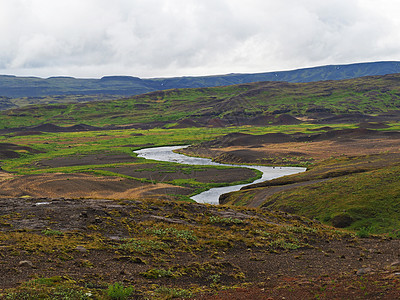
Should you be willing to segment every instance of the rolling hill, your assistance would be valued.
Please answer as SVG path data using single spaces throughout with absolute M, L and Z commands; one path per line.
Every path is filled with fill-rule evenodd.
M 200 88 L 232 85 L 264 81 L 305 82 L 312 82 L 326 80 L 339 80 L 355 78 L 366 76 L 400 73 L 400 62 L 392 61 L 390 62 L 382 62 L 362 63 L 343 65 L 332 65 L 285 71 L 250 74 L 233 74 L 209 76 L 141 79 L 137 77 L 123 76 L 107 76 L 100 79 L 82 79 L 70 77 L 51 77 L 46 79 L 34 77 L 19 77 L 7 75 L 0 76 L 0 110 L 4 110 L 33 104 L 71 102 L 82 102 L 98 100 L 107 100 L 114 99 L 119 97 L 137 95 L 154 91 L 181 88 Z
M 51 123 L 62 126 L 81 124 L 100 126 L 132 125 L 142 128 L 157 127 L 187 127 L 206 126 L 292 124 L 304 120 L 315 123 L 356 123 L 364 121 L 398 121 L 400 108 L 400 73 L 381 76 L 372 76 L 336 81 L 324 81 L 308 83 L 262 82 L 220 87 L 189 89 L 173 89 L 148 93 L 118 100 L 77 103 L 51 104 L 25 107 L 0 112 L 0 129 L 27 126 L 36 126 L 46 123 Z

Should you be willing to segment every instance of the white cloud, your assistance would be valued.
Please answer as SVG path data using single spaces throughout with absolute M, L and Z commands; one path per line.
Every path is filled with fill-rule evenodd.
M 218 74 L 236 72 L 261 72 L 328 64 L 381 60 L 400 60 L 400 22 L 398 18 L 400 6 L 396 0 L 281 0 L 112 0 L 0 0 L 0 73 L 7 74 L 44 76 L 63 75 L 90 77 L 100 77 L 104 75 L 121 74 L 145 77 Z

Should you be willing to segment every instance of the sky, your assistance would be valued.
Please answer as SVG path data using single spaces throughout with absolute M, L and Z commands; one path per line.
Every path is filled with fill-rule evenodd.
M 46 77 L 55 76 L 69 76 L 87 78 L 98 78 L 108 75 L 126 75 L 144 78 L 159 77 L 192 76 L 235 73 L 253 73 L 288 70 L 315 66 L 377 61 L 400 61 L 400 1 L 395 0 L 91 0 L 0 0 L 0 74 Z

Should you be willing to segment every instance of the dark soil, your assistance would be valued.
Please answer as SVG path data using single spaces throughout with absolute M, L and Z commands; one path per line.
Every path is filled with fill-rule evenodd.
M 71 126 L 65 127 L 61 127 L 50 123 L 48 124 L 43 124 L 38 126 L 30 127 L 29 129 L 33 131 L 52 132 L 71 132 L 88 131 L 101 130 L 102 128 L 84 124 L 79 124 Z
M 262 135 L 254 135 L 242 133 L 231 133 L 217 139 L 200 144 L 198 147 L 209 147 L 214 148 L 218 147 L 239 146 L 251 146 L 265 144 L 285 143 L 292 142 L 304 142 L 327 141 L 334 141 L 347 143 L 350 139 L 391 139 L 400 140 L 400 132 L 390 131 L 379 131 L 367 129 L 367 127 L 353 129 L 331 130 L 329 128 L 324 128 L 324 130 L 328 129 L 327 132 L 312 134 L 295 133 L 295 134 L 274 133 L 270 133 Z
M 44 174 L 19 176 L 5 181 L 0 182 L 0 198 L 29 196 L 32 197 L 81 197 L 86 198 L 88 197 L 101 198 L 122 199 L 140 197 L 167 197 L 166 194 L 187 195 L 193 193 L 193 189 L 165 184 L 155 184 L 117 177 L 107 176 L 102 177 L 84 174 L 77 174 L 49 173 Z
M 176 125 L 175 125 L 170 128 L 180 128 L 197 127 L 201 127 L 201 125 L 194 121 L 190 119 L 185 119 L 183 120 L 179 120 Z
M 328 233 L 329 228 L 302 218 L 280 213 L 270 213 L 260 210 L 231 208 L 196 204 L 153 201 L 123 201 L 80 199 L 33 199 L 9 198 L 0 201 L 0 254 L 2 258 L 0 272 L 0 289 L 15 287 L 33 278 L 60 276 L 74 280 L 78 285 L 89 286 L 100 291 L 113 282 L 123 282 L 136 288 L 136 294 L 139 299 L 154 293 L 154 285 L 197 290 L 196 299 L 283 299 L 309 299 L 313 298 L 336 299 L 396 299 L 400 297 L 399 254 L 400 241 L 380 238 L 357 239 L 353 235 Z M 124 238 L 141 238 L 146 229 L 170 227 L 191 231 L 199 238 L 195 241 L 178 240 L 165 237 L 156 239 L 169 247 L 163 250 L 141 251 L 128 251 L 120 247 L 124 243 Z M 278 247 L 273 249 L 256 234 L 254 230 L 276 230 L 288 239 L 283 226 L 298 226 L 299 230 L 293 233 L 299 240 L 307 242 L 309 246 L 291 250 Z M 146 278 L 142 273 L 151 270 L 169 269 L 177 276 Z M 243 222 L 236 224 L 208 223 L 211 218 L 234 218 Z M 304 226 L 311 226 L 317 231 L 300 233 Z M 241 288 L 220 292 L 216 291 L 235 286 Z M 219 237 L 217 242 L 214 238 L 215 233 Z M 147 235 L 148 240 L 156 237 Z M 54 232 L 54 236 L 45 234 Z
M 400 119 L 400 111 L 394 111 L 390 113 L 382 113 L 378 115 L 367 115 L 359 113 L 351 114 L 340 114 L 336 115 L 332 114 L 327 114 L 323 112 L 321 113 L 310 114 L 309 117 L 313 118 L 312 122 L 316 124 L 330 124 L 351 123 L 355 124 L 359 123 L 372 122 L 372 123 L 379 122 L 398 122 Z
M 235 163 L 269 165 L 299 165 L 308 167 L 313 164 L 331 157 L 338 157 L 342 155 L 352 156 L 365 154 L 368 155 L 384 152 L 396 153 L 400 152 L 400 132 L 394 131 L 380 131 L 364 128 L 337 130 L 330 130 L 330 128 L 324 128 L 327 132 L 310 134 L 297 133 L 293 134 L 273 133 L 262 135 L 253 135 L 241 133 L 232 133 L 219 138 L 180 150 L 181 152 L 186 154 L 211 158 L 216 161 L 226 163 Z
M 125 163 L 134 162 L 138 159 L 128 154 L 121 154 L 106 153 L 102 154 L 85 155 L 77 156 L 59 157 L 51 159 L 39 161 L 35 166 L 42 167 L 50 167 L 54 168 L 72 166 L 93 165 L 104 164 Z
M 255 170 L 241 168 L 239 169 L 235 168 L 221 169 L 209 168 L 205 167 L 201 169 L 195 169 L 189 172 L 186 166 L 176 167 L 173 171 L 169 168 L 165 166 L 157 164 L 135 164 L 137 165 L 132 165 L 108 168 L 100 168 L 103 170 L 109 171 L 120 174 L 126 175 L 137 178 L 147 178 L 153 180 L 164 182 L 172 181 L 176 179 L 193 179 L 199 182 L 207 183 L 211 182 L 216 183 L 231 183 L 248 179 L 256 176 Z
M 35 150 L 29 147 L 17 145 L 10 143 L 0 143 L 0 159 L 9 159 L 21 157 L 19 152 L 23 151 L 31 153 L 40 153 L 40 151 Z
M 97 169 L 147 180 L 145 181 L 123 178 L 115 176 L 97 176 L 86 174 L 47 173 L 34 175 L 14 176 L 14 178 L 6 181 L 0 181 L 0 197 L 19 197 L 23 196 L 40 197 L 84 197 L 122 199 L 140 197 L 149 197 L 167 199 L 174 199 L 180 195 L 189 195 L 194 193 L 197 188 L 190 185 L 183 187 L 167 183 L 177 179 L 188 179 L 203 183 L 232 183 L 249 179 L 257 176 L 254 170 L 239 168 L 218 169 L 205 167 L 192 169 L 186 166 L 177 166 L 173 168 L 164 164 L 132 164 L 121 166 Z M 98 155 L 58 158 L 39 162 L 40 167 L 52 167 L 90 165 L 135 161 L 136 158 L 126 155 Z

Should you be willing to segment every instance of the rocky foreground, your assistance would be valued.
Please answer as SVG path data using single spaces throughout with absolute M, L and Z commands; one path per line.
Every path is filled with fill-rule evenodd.
M 139 201 L 125 200 L 26 198 L 8 198 L 0 201 L 0 255 L 1 259 L 0 278 L 1 295 L 10 299 L 35 299 L 46 294 L 50 299 L 65 299 L 57 296 L 59 291 L 67 291 L 78 299 L 98 298 L 103 299 L 110 298 L 109 290 L 112 285 L 118 282 L 126 288 L 132 287 L 129 298 L 134 299 L 163 299 L 175 297 L 192 297 L 196 299 L 283 299 L 337 298 L 350 299 L 397 299 L 400 295 L 400 241 L 383 236 L 363 236 L 326 226 L 318 222 L 286 213 L 247 208 L 237 208 L 177 202 L 146 200 Z

